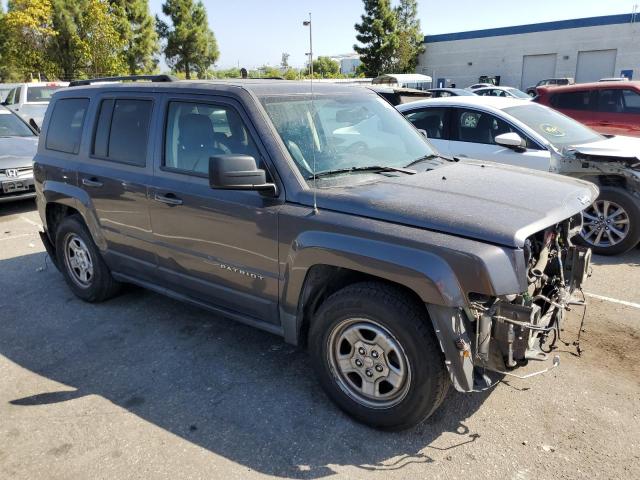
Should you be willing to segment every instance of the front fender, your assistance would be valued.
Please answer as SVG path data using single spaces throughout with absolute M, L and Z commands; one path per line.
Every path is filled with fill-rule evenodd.
M 77 211 L 82 217 L 94 241 L 100 250 L 103 251 L 107 249 L 107 243 L 99 227 L 99 223 L 90 197 L 85 190 L 71 184 L 57 181 L 47 180 L 42 184 L 42 193 L 45 205 L 58 204 L 67 206 Z M 48 228 L 46 215 L 42 215 L 43 224 L 48 231 Z M 52 232 L 48 232 L 51 237 Z
M 299 235 L 291 246 L 287 259 L 282 299 L 285 310 L 292 314 L 296 312 L 300 296 L 308 270 L 315 265 L 326 265 L 350 269 L 388 280 L 403 285 L 412 290 L 426 303 L 448 306 L 465 306 L 465 296 L 451 267 L 441 258 L 435 254 L 408 247 L 394 245 L 378 241 L 334 233 L 318 231 L 308 231 Z

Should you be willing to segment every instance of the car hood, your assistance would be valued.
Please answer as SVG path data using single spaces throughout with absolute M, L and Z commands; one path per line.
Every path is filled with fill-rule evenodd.
M 38 137 L 6 137 L 0 138 L 0 169 L 9 168 L 16 168 L 30 166 L 36 153 L 38 144 Z
M 599 192 L 594 184 L 555 174 L 485 162 L 466 161 L 458 163 L 450 163 L 436 169 L 416 174 L 385 178 L 380 180 L 342 187 L 320 188 L 317 194 L 318 207 L 466 237 L 517 248 L 522 247 L 529 236 L 543 229 L 578 213 L 592 203 Z
M 608 157 L 604 160 L 630 160 L 636 163 L 640 158 L 640 138 L 621 136 L 615 136 L 610 138 L 606 138 L 602 140 L 578 145 L 573 145 L 567 148 L 569 152 L 573 151 L 582 156 L 589 157 L 596 159 L 599 157 Z

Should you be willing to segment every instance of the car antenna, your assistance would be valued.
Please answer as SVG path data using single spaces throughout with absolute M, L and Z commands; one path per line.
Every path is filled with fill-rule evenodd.
M 309 53 L 310 79 L 311 107 L 311 111 L 312 119 L 315 112 L 313 80 L 313 59 L 312 36 L 312 15 L 309 11 L 309 20 L 303 21 L 303 25 L 309 27 L 309 47 L 310 45 Z M 313 189 L 313 210 L 316 215 L 318 213 L 317 202 L 317 185 L 316 166 L 315 143 L 312 147 Z

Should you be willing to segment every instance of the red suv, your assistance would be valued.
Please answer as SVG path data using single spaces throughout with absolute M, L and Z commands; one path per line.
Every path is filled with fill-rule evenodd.
M 560 87 L 537 87 L 538 95 L 534 101 L 553 108 L 581 122 L 602 134 L 635 136 L 640 138 L 640 82 L 603 82 L 579 84 Z

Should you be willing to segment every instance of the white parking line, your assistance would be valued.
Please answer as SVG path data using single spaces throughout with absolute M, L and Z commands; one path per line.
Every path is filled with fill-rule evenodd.
M 640 309 L 640 304 L 612 298 L 611 297 L 603 296 L 586 292 L 585 291 L 585 295 L 593 298 L 618 304 L 626 306 L 633 308 Z
M 23 216 L 20 216 L 21 219 L 35 227 L 41 228 L 42 226 L 41 224 L 32 220 L 27 217 Z

